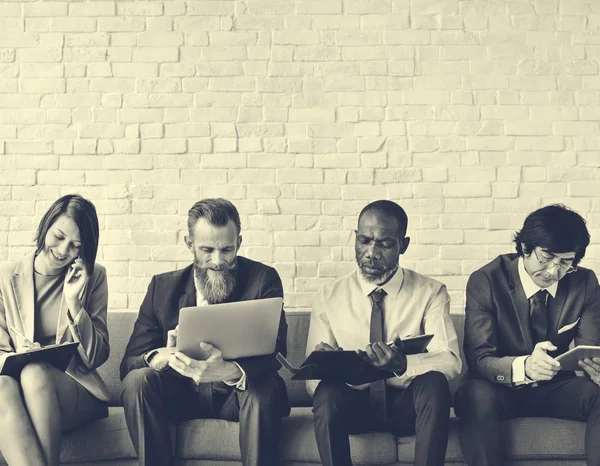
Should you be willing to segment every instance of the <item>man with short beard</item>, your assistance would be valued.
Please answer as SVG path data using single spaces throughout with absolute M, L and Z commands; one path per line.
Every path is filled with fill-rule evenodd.
M 283 297 L 282 283 L 274 268 L 237 255 L 242 241 L 239 213 L 232 203 L 223 199 L 206 199 L 195 203 L 188 213 L 188 233 L 184 241 L 193 254 L 194 263 L 184 269 L 153 276 L 120 367 L 123 384 L 122 400 L 129 432 L 141 466 L 168 466 L 173 464 L 171 439 L 168 424 L 196 418 L 215 418 L 239 422 L 242 463 L 246 466 L 269 466 L 278 464 L 277 456 L 281 418 L 288 415 L 290 409 L 284 382 L 277 372 L 280 366 L 274 356 L 279 352 L 286 354 L 287 324 L 282 310 L 275 352 L 271 355 L 243 358 L 226 362 L 217 348 L 203 342 L 199 346 L 211 355 L 206 361 L 194 360 L 176 351 L 177 327 L 180 309 L 186 307 L 276 297 Z
M 447 446 L 450 402 L 449 381 L 459 375 L 461 367 L 457 337 L 449 312 L 450 299 L 445 286 L 439 282 L 399 266 L 399 257 L 407 250 L 410 240 L 406 235 L 408 220 L 405 211 L 395 202 L 380 200 L 367 205 L 359 215 L 355 244 L 357 269 L 320 290 L 314 298 L 306 353 L 316 350 L 357 350 L 367 362 L 390 373 L 390 379 L 354 386 L 331 380 L 307 381 L 307 390 L 312 394 L 315 434 L 322 463 L 326 466 L 347 466 L 352 464 L 348 435 L 373 430 L 389 431 L 398 436 L 416 434 L 415 465 L 443 465 Z M 405 356 L 400 341 L 394 346 L 385 343 L 409 335 L 428 334 L 434 335 L 425 354 Z

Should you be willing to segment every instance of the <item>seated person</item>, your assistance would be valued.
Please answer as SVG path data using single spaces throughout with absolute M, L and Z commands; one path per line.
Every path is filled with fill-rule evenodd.
M 287 323 L 282 309 L 275 353 L 270 355 L 242 358 L 232 362 L 223 360 L 219 349 L 204 342 L 199 342 L 202 349 L 211 353 L 207 361 L 194 360 L 175 350 L 180 308 L 283 296 L 282 282 L 275 269 L 237 255 L 242 241 L 239 213 L 232 203 L 223 199 L 206 199 L 196 203 L 189 211 L 188 220 L 189 235 L 185 237 L 186 244 L 194 258 L 194 263 L 182 269 L 153 276 L 121 364 L 122 398 L 128 428 L 141 465 L 168 466 L 175 463 L 171 457 L 172 448 L 168 423 L 200 418 L 217 418 L 240 423 L 240 446 L 243 465 L 268 466 L 277 464 L 281 417 L 289 415 L 289 405 L 285 384 L 277 372 L 280 366 L 275 357 L 277 352 L 286 353 Z
M 62 433 L 94 420 L 108 415 L 109 391 L 96 371 L 109 357 L 109 337 L 106 323 L 108 290 L 105 268 L 96 262 L 99 234 L 98 220 L 94 204 L 78 195 L 66 195 L 55 201 L 41 219 L 37 231 L 35 252 L 14 264 L 4 264 L 0 269 L 0 365 L 10 353 L 21 352 L 36 347 L 67 342 L 79 342 L 78 350 L 64 373 L 48 363 L 32 362 L 23 368 L 18 378 L 0 375 L 0 449 L 7 463 L 13 465 L 59 465 Z
M 316 350 L 333 350 L 342 347 L 347 350 L 365 350 L 365 358 L 375 366 L 395 373 L 396 377 L 359 386 L 350 386 L 340 382 L 325 380 L 307 382 L 307 390 L 314 396 L 313 405 L 315 434 L 322 463 L 327 466 L 351 466 L 349 434 L 376 430 L 388 430 L 398 437 L 416 433 L 415 465 L 443 465 L 447 446 L 450 402 L 448 379 L 457 378 L 461 368 L 457 336 L 449 313 L 450 299 L 445 286 L 437 281 L 399 266 L 399 257 L 407 250 L 410 239 L 406 235 L 408 220 L 405 211 L 395 202 L 380 200 L 367 205 L 359 215 L 355 246 L 358 269 L 318 291 L 312 310 L 306 353 Z M 384 343 L 398 337 L 426 333 L 434 334 L 427 353 L 405 356 L 402 351 Z
M 561 205 L 549 205 L 529 214 L 522 228 L 514 237 L 517 253 L 501 255 L 471 275 L 467 287 L 464 349 L 469 371 L 469 379 L 458 392 L 456 410 L 461 419 L 461 446 L 468 464 L 473 466 L 504 465 L 504 457 L 501 421 L 524 416 L 547 417 L 587 421 L 585 445 L 586 458 L 589 465 L 600 465 L 600 359 L 583 360 L 579 363 L 588 377 L 576 377 L 574 372 L 560 371 L 560 363 L 553 358 L 567 351 L 572 341 L 577 345 L 600 345 L 600 290 L 595 272 L 578 266 L 590 241 L 584 219 L 578 214 Z

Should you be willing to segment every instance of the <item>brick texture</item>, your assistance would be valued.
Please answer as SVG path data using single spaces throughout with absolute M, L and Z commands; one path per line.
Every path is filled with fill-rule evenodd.
M 15 260 L 32 250 L 30 240 L 41 214 L 58 195 L 76 191 L 96 202 L 102 229 L 99 259 L 109 269 L 110 309 L 137 310 L 151 275 L 190 263 L 183 241 L 187 211 L 195 199 L 219 195 L 234 200 L 242 215 L 244 238 L 242 254 L 275 265 L 283 278 L 288 310 L 308 308 L 312 291 L 353 267 L 352 233 L 358 211 L 370 200 L 389 197 L 403 205 L 409 214 L 412 244 L 401 263 L 445 282 L 451 294 L 453 312 L 462 313 L 467 274 L 500 253 L 512 251 L 511 237 L 530 210 L 558 201 L 577 209 L 588 220 L 593 244 L 583 264 L 600 270 L 600 79 L 599 0 L 497 1 L 465 0 L 216 0 L 115 2 L 111 1 L 0 1 L 0 261 Z

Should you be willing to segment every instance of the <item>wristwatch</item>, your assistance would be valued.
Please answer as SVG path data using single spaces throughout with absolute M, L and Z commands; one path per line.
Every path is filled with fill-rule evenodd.
M 154 349 L 148 352 L 143 355 L 144 360 L 146 363 L 148 367 L 152 367 L 150 363 L 153 357 L 157 354 L 158 354 L 158 349 Z

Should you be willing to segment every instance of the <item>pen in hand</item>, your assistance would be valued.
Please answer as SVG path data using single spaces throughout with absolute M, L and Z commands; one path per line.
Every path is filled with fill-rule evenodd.
M 38 342 L 33 342 L 30 340 L 21 332 L 14 327 L 10 325 L 8 325 L 9 330 L 16 334 L 18 336 L 23 340 L 23 347 L 24 345 L 26 351 L 33 349 L 40 348 L 41 346 Z

